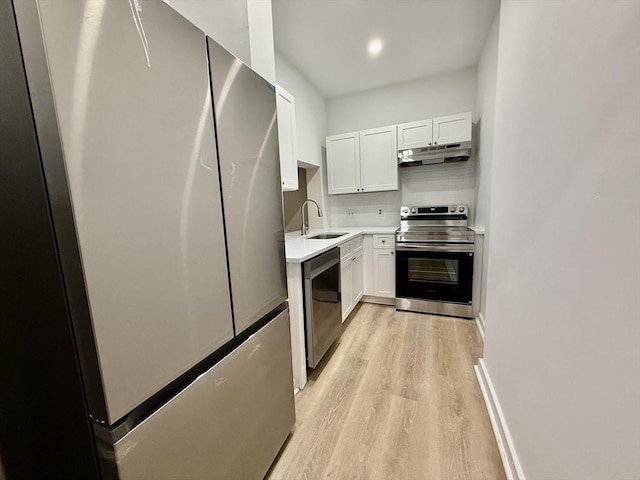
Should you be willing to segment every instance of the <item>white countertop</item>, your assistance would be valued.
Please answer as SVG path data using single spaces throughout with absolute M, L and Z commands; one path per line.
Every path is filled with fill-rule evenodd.
M 290 263 L 300 263 L 312 258 L 333 248 L 362 234 L 393 234 L 398 228 L 396 225 L 389 227 L 332 227 L 324 229 L 311 229 L 306 237 L 301 236 L 300 231 L 286 233 L 285 237 L 286 261 Z M 346 234 L 334 239 L 309 239 L 308 237 L 321 233 L 344 233 Z

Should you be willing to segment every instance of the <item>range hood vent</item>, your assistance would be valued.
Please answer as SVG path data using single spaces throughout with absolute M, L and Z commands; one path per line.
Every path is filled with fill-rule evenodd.
M 398 153 L 398 167 L 411 167 L 436 164 L 466 161 L 471 157 L 471 142 L 462 142 L 453 144 L 432 146 L 419 148 L 400 150 Z

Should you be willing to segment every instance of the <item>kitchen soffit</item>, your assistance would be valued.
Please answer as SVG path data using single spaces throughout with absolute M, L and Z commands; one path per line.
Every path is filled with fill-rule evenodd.
M 456 70 L 477 64 L 486 37 L 499 7 L 499 0 L 272 0 L 275 48 L 288 60 L 328 98 L 409 81 L 415 79 Z M 376 38 L 385 43 L 381 53 L 373 59 L 367 52 L 368 43 Z

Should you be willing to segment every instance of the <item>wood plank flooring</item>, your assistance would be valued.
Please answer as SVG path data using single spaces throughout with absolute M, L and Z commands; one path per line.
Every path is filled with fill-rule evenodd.
M 506 478 L 491 426 L 473 368 L 474 363 L 481 354 L 481 345 L 474 321 L 396 311 L 393 307 L 363 303 L 345 323 L 346 329 L 340 340 L 330 349 L 318 368 L 311 370 L 308 384 L 296 397 L 296 426 L 266 478 L 270 480 L 360 479 L 365 480 L 500 480 Z

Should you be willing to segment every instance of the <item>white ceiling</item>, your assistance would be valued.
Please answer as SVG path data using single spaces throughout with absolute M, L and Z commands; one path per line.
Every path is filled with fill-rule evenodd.
M 452 71 L 477 64 L 486 37 L 499 6 L 499 0 L 272 0 L 275 44 L 276 49 L 328 98 L 403 82 L 431 75 Z M 384 45 L 381 53 L 375 58 L 368 57 L 367 44 L 374 38 L 382 39 Z

